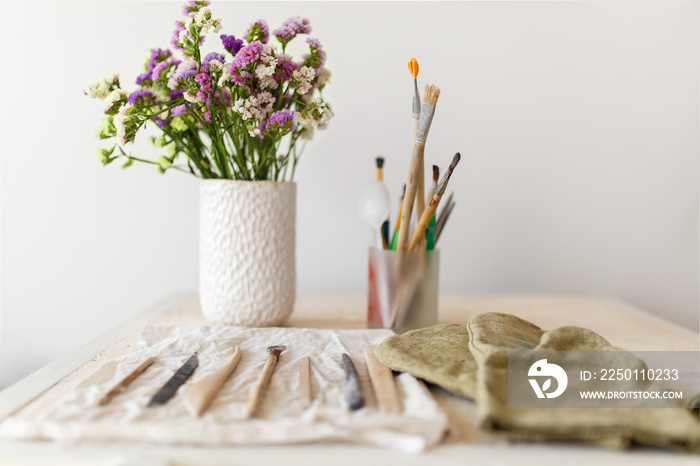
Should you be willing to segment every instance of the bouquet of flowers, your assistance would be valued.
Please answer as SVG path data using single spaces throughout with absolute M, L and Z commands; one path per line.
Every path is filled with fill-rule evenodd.
M 137 89 L 130 93 L 121 88 L 118 74 L 100 80 L 87 87 L 85 94 L 103 100 L 105 117 L 98 130 L 98 138 L 117 141 L 111 147 L 97 149 L 101 162 L 106 165 L 120 158 L 125 159 L 123 166 L 128 167 L 136 161 L 154 164 L 161 173 L 174 168 L 202 178 L 285 181 L 291 180 L 306 140 L 311 139 L 315 128 L 324 129 L 333 115 L 331 106 L 322 99 L 321 93 L 331 74 L 325 67 L 326 54 L 317 38 L 307 38 L 308 51 L 298 62 L 285 53 L 288 45 L 298 36 L 312 32 L 308 19 L 292 17 L 271 33 L 279 44 L 272 44 L 267 23 L 262 19 L 253 23 L 242 38 L 224 34 L 220 35 L 224 53 L 211 52 L 202 58 L 201 48 L 207 32 L 219 33 L 222 20 L 213 17 L 208 0 L 190 0 L 183 7 L 184 19 L 176 21 L 171 43 L 172 49 L 153 49 L 141 75 L 136 79 Z M 156 127 L 162 134 L 150 137 L 153 144 L 165 152 L 154 161 L 131 155 L 128 150 L 137 133 L 147 126 Z

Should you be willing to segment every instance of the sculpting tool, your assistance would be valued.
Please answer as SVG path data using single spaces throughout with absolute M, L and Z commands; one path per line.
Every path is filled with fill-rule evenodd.
M 147 407 L 153 407 L 165 404 L 172 398 L 178 389 L 192 374 L 198 365 L 198 355 L 196 351 L 187 361 L 183 366 L 181 366 L 162 388 L 153 396 L 147 405 Z
M 311 405 L 312 399 L 310 375 L 310 357 L 302 357 L 299 362 L 299 397 L 301 405 L 305 409 Z
M 397 250 L 405 250 L 408 242 L 409 228 L 409 224 L 420 180 L 419 181 L 420 168 L 423 163 L 423 157 L 426 139 L 432 122 L 436 104 L 440 94 L 440 90 L 436 86 L 429 85 L 425 87 L 424 100 L 421 109 L 419 122 L 413 148 L 404 202 L 399 238 L 397 246 Z
M 383 248 L 387 249 L 389 245 L 389 218 L 388 217 L 381 227 Z M 383 167 L 385 159 L 382 157 L 376 157 L 377 173 L 377 180 L 383 183 Z
M 346 381 L 348 393 L 347 394 L 347 399 L 348 405 L 351 410 L 356 410 L 361 409 L 364 405 L 364 399 L 362 393 L 358 375 L 355 367 L 349 355 L 344 353 L 342 356 L 342 363 L 346 376 Z
M 112 388 L 108 391 L 97 401 L 97 405 L 100 406 L 106 405 L 113 397 L 124 389 L 134 380 L 155 362 L 156 358 L 150 357 L 140 364 L 123 378 Z
M 399 401 L 392 372 L 388 367 L 382 364 L 376 359 L 374 351 L 376 346 L 365 346 L 363 350 L 368 370 L 376 398 L 380 409 L 383 413 L 390 414 L 398 413 L 400 409 Z
M 249 401 L 248 412 L 248 417 L 254 417 L 260 404 L 264 390 L 268 386 L 272 373 L 281 353 L 286 350 L 286 346 L 280 345 L 275 345 L 267 348 L 269 355 L 263 368 L 263 369 L 258 378 Z
M 235 346 L 234 352 L 228 361 L 205 377 L 189 386 L 184 395 L 184 404 L 187 411 L 194 417 L 200 417 L 206 410 L 215 396 L 236 367 L 241 357 L 241 352 L 239 346 Z
M 436 211 L 442 196 L 446 188 L 453 171 L 461 158 L 460 153 L 456 153 L 447 171 L 438 185 L 437 189 L 432 198 L 431 198 L 425 211 L 418 222 L 415 230 L 407 248 L 409 251 L 415 249 L 422 240 L 426 229 Z

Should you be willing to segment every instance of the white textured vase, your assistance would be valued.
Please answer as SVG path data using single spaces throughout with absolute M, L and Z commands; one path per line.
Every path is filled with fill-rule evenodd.
M 293 312 L 296 294 L 295 251 L 296 183 L 261 181 L 202 180 L 200 195 L 200 300 L 204 316 L 209 321 L 220 324 L 243 326 L 281 326 Z

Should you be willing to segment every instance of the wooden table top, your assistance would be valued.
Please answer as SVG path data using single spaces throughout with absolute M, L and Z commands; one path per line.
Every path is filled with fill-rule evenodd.
M 627 463 L 642 464 L 696 464 L 698 458 L 660 450 L 642 449 L 624 452 L 577 444 L 513 443 L 483 435 L 472 422 L 475 411 L 474 403 L 464 400 L 437 396 L 455 427 L 441 447 L 419 455 L 411 455 L 369 447 L 342 445 L 317 445 L 246 448 L 235 447 L 210 449 L 161 445 L 101 444 L 59 445 L 49 442 L 0 440 L 0 464 L 25 465 L 183 465 L 254 464 L 396 464 L 397 460 L 404 464 L 499 464 L 590 464 Z M 440 295 L 439 323 L 464 323 L 480 312 L 501 312 L 514 314 L 545 329 L 568 325 L 587 327 L 599 333 L 613 344 L 631 350 L 700 351 L 700 336 L 696 333 L 614 299 L 577 296 L 545 295 Z M 208 325 L 202 316 L 197 295 L 179 295 L 134 316 L 121 325 L 0 392 L 0 420 L 6 417 L 30 418 L 57 401 L 82 380 L 106 362 L 129 352 L 145 324 L 172 325 Z M 298 296 L 296 310 L 288 324 L 292 327 L 335 328 L 366 328 L 366 296 L 358 294 L 308 295 Z

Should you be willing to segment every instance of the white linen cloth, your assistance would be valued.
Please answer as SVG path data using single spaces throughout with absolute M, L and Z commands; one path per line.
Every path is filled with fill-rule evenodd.
M 106 440 L 211 446 L 286 444 L 321 442 L 348 442 L 393 448 L 408 452 L 418 452 L 440 443 L 447 427 L 447 418 L 421 381 L 404 372 L 395 379 L 403 410 L 398 414 L 384 414 L 378 410 L 362 351 L 364 346 L 375 345 L 394 333 L 388 330 L 330 330 L 295 328 L 270 328 L 146 326 L 131 353 L 107 363 L 87 378 L 51 409 L 30 421 L 8 418 L 0 427 L 0 436 L 16 438 L 41 438 L 70 442 Z M 201 418 L 194 418 L 187 413 L 183 404 L 183 395 L 189 383 L 196 382 L 227 360 L 237 344 L 242 352 L 240 362 Z M 285 344 L 288 348 L 281 354 L 256 419 L 245 419 L 249 396 L 267 357 L 266 347 Z M 152 396 L 196 350 L 199 357 L 199 367 L 166 405 L 152 408 L 145 407 Z M 366 403 L 364 408 L 350 412 L 345 401 L 345 375 L 341 363 L 342 353 L 348 353 L 356 366 Z M 96 406 L 97 400 L 142 361 L 153 355 L 158 360 L 105 406 Z M 311 360 L 312 405 L 305 410 L 299 403 L 299 359 L 308 355 Z

